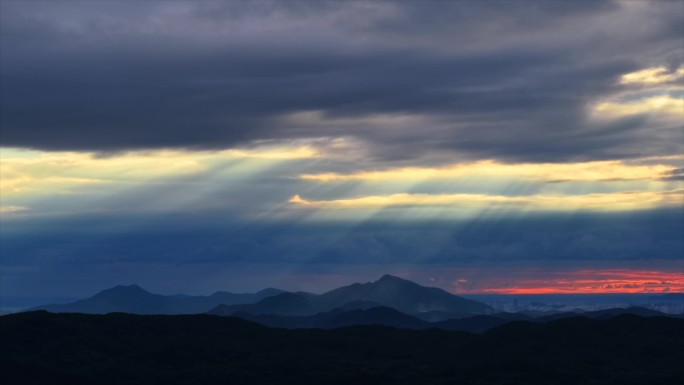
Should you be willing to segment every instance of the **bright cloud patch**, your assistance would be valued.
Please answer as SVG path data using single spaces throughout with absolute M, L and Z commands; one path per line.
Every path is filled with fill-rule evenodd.
M 674 191 L 656 192 L 630 191 L 615 193 L 599 193 L 580 195 L 546 195 L 512 196 L 474 194 L 409 194 L 405 193 L 388 195 L 366 196 L 347 199 L 325 200 L 308 200 L 296 195 L 290 199 L 290 203 L 303 206 L 326 208 L 378 207 L 399 206 L 441 206 L 459 208 L 463 206 L 470 208 L 480 206 L 484 207 L 505 206 L 530 210 L 558 210 L 562 211 L 583 209 L 611 211 L 637 209 L 679 205 L 684 204 L 684 190 L 672 190 Z
M 611 119 L 646 114 L 657 120 L 681 119 L 684 115 L 684 101 L 682 97 L 684 76 L 684 65 L 672 70 L 662 66 L 648 68 L 630 73 L 624 74 L 619 79 L 618 84 L 626 87 L 612 96 L 594 103 L 591 109 L 592 118 L 607 118 Z
M 665 164 L 652 164 L 648 165 L 628 164 L 622 161 L 603 161 L 572 163 L 535 163 L 507 164 L 489 160 L 477 162 L 458 164 L 446 167 L 436 168 L 420 168 L 412 167 L 373 171 L 363 171 L 347 174 L 331 173 L 309 174 L 301 175 L 300 179 L 321 182 L 353 181 L 351 180 L 365 181 L 408 180 L 441 179 L 451 179 L 471 176 L 494 177 L 510 177 L 538 181 L 599 181 L 622 180 L 656 180 L 673 171 L 676 167 Z
M 1 158 L 0 171 L 2 178 L 0 182 L 0 193 L 4 196 L 70 193 L 79 186 L 112 183 L 142 182 L 163 178 L 186 175 L 205 171 L 218 164 L 231 161 L 245 160 L 264 161 L 282 161 L 318 157 L 317 151 L 308 145 L 295 147 L 259 147 L 247 149 L 235 149 L 220 151 L 194 151 L 168 150 L 131 152 L 109 156 L 99 156 L 93 153 L 71 152 L 43 152 L 8 149 L 3 149 Z
M 618 117 L 641 114 L 647 114 L 662 115 L 681 118 L 684 117 L 684 98 L 667 95 L 661 95 L 630 101 L 608 102 L 603 102 L 596 105 L 594 109 L 594 113 L 600 116 L 614 117 Z
M 622 75 L 619 82 L 621 84 L 635 84 L 650 85 L 661 84 L 675 81 L 684 78 L 684 67 L 680 67 L 674 71 L 670 71 L 665 67 L 653 67 Z

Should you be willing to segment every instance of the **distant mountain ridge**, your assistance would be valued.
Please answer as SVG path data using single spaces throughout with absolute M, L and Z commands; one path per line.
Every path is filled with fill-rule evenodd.
M 494 311 L 491 307 L 483 303 L 463 298 L 438 288 L 421 286 L 411 281 L 389 275 L 385 275 L 376 281 L 365 283 L 357 283 L 335 289 L 319 295 L 308 293 L 288 293 L 264 299 L 254 304 L 244 305 L 221 305 L 209 311 L 210 314 L 225 315 L 230 315 L 234 313 L 248 313 L 254 315 L 313 315 L 320 312 L 327 312 L 337 309 L 345 309 L 349 310 L 366 309 L 377 306 L 391 308 L 406 314 L 416 314 L 431 311 L 436 311 L 469 315 L 488 313 Z
M 219 291 L 209 296 L 161 295 L 151 293 L 137 285 L 117 286 L 100 292 L 89 298 L 64 305 L 46 305 L 34 309 L 62 313 L 66 312 L 100 314 L 117 312 L 139 314 L 188 314 L 207 313 L 216 315 L 237 317 L 266 326 L 290 329 L 331 329 L 359 325 L 379 325 L 405 329 L 423 330 L 432 328 L 479 333 L 516 321 L 542 323 L 579 316 L 596 319 L 604 319 L 626 314 L 631 314 L 644 317 L 665 316 L 666 314 L 653 310 L 639 307 L 620 308 L 578 313 L 574 312 L 559 313 L 541 316 L 531 316 L 520 313 L 496 313 L 487 305 L 451 294 L 441 289 L 423 286 L 388 274 L 373 282 L 351 284 L 320 294 L 301 292 L 287 292 L 276 289 L 267 289 L 254 293 L 239 294 Z
M 229 315 L 240 312 L 255 315 L 269 314 L 295 316 L 313 315 L 322 312 L 328 312 L 335 309 L 360 310 L 378 307 L 389 307 L 406 314 L 416 314 L 431 311 L 467 316 L 492 312 L 492 308 L 485 304 L 457 296 L 438 288 L 422 286 L 408 280 L 385 274 L 375 282 L 357 283 L 345 286 L 320 294 L 301 292 L 292 293 L 276 289 L 267 289 L 251 294 L 239 294 L 224 292 L 217 292 L 209 296 L 160 295 L 151 293 L 137 285 L 117 286 L 100 292 L 89 298 L 67 304 L 39 306 L 28 310 L 45 310 L 53 312 L 72 312 L 98 314 L 114 312 L 122 312 L 138 314 L 190 314 L 207 312 L 220 315 Z
M 246 304 L 230 305 L 222 304 L 208 311 L 209 314 L 222 315 L 230 315 L 234 313 L 239 312 L 257 315 L 262 314 L 269 314 L 295 316 L 311 315 L 317 313 L 318 309 L 312 304 L 308 298 L 300 294 L 294 293 L 282 293 L 277 295 L 263 299 L 253 304 Z
M 100 292 L 91 297 L 68 304 L 55 304 L 39 306 L 28 310 L 46 310 L 52 312 L 68 312 L 94 314 L 101 314 L 115 312 L 120 312 L 136 314 L 185 314 L 202 313 L 221 304 L 236 304 L 256 302 L 265 298 L 283 293 L 282 290 L 270 288 L 262 290 L 256 293 L 232 293 L 220 291 L 208 296 L 195 296 L 173 295 L 168 296 L 150 293 L 136 284 L 131 285 L 120 285 Z
M 454 295 L 438 288 L 422 286 L 408 280 L 389 275 L 385 275 L 373 282 L 356 283 L 318 294 L 303 292 L 288 292 L 271 288 L 254 293 L 233 293 L 220 291 L 208 296 L 164 295 L 151 293 L 137 285 L 123 285 L 104 290 L 89 298 L 66 304 L 41 306 L 29 310 L 45 310 L 57 313 L 77 313 L 100 314 L 116 312 L 138 314 L 192 314 L 205 313 L 224 316 L 234 316 L 267 326 L 292 329 L 308 328 L 331 329 L 348 326 L 373 324 L 399 328 L 421 330 L 433 328 L 480 333 L 514 321 L 525 321 L 544 323 L 559 319 L 579 316 L 600 319 L 626 314 L 648 317 L 667 315 L 658 311 L 639 307 L 609 309 L 589 312 L 568 312 L 536 316 L 519 313 L 497 313 L 488 305 Z M 684 315 L 669 315 L 678 318 Z
M 469 314 L 479 314 L 492 311 L 491 307 L 483 303 L 461 297 L 438 288 L 421 286 L 414 282 L 390 275 L 385 275 L 375 282 L 345 286 L 325 293 L 317 299 L 319 306 L 331 308 L 339 307 L 347 303 L 358 301 L 369 301 L 377 303 L 383 306 L 387 306 L 408 314 L 420 313 L 428 311 L 439 311 Z
M 431 329 L 438 329 L 476 333 L 482 333 L 492 329 L 509 323 L 522 321 L 541 324 L 568 318 L 608 319 L 626 315 L 632 315 L 646 318 L 657 317 L 684 318 L 684 316 L 667 314 L 639 307 L 609 309 L 578 314 L 570 312 L 535 318 L 519 313 L 500 313 L 476 315 L 439 321 L 428 321 L 422 318 L 421 314 L 408 315 L 392 308 L 379 306 L 370 308 L 346 310 L 338 308 L 328 312 L 323 312 L 312 315 L 253 314 L 246 312 L 238 312 L 222 315 L 235 317 L 254 322 L 265 326 L 289 329 L 334 329 L 343 327 L 365 325 L 378 325 L 404 329 L 422 330 Z

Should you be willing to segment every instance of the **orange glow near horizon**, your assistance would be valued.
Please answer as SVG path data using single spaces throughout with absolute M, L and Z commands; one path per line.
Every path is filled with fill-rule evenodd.
M 460 279 L 453 284 L 453 292 L 460 294 L 606 294 L 629 293 L 657 293 L 684 292 L 684 273 L 649 270 L 629 270 L 625 269 L 593 270 L 587 269 L 575 271 L 556 272 L 525 270 L 507 275 L 505 279 L 495 278 L 479 280 L 477 285 L 473 285 L 466 279 Z M 539 278 L 540 274 L 544 278 Z

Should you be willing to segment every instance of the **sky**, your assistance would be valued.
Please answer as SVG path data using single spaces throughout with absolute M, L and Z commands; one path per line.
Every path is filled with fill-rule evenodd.
M 115 285 L 135 283 L 158 293 L 208 294 L 218 290 L 245 292 L 271 287 L 319 292 L 349 283 L 371 281 L 389 273 L 457 293 L 684 293 L 684 5 L 681 1 L 279 1 L 1 1 L 0 10 L 0 296 L 85 296 Z

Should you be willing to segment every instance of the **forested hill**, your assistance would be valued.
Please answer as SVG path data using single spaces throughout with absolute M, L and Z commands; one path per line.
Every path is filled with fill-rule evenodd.
M 193 384 L 479 384 L 667 384 L 684 383 L 684 320 L 666 317 L 644 318 L 632 315 L 623 315 L 604 320 L 575 317 L 545 323 L 513 322 L 480 335 L 433 329 L 419 331 L 375 326 L 359 326 L 330 330 L 288 330 L 264 327 L 241 319 L 208 315 L 147 316 L 116 313 L 104 315 L 56 314 L 41 311 L 0 316 L 0 369 L 4 384 L 99 384 L 104 385 Z

